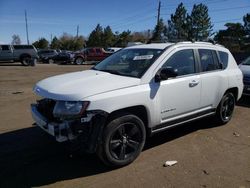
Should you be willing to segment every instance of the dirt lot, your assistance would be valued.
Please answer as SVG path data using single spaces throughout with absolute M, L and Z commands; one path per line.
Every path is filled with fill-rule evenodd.
M 32 88 L 37 81 L 49 76 L 67 72 L 78 71 L 89 68 L 89 66 L 57 65 L 38 65 L 35 67 L 24 67 L 14 64 L 5 66 L 0 65 L 0 182 L 0 187 L 38 187 L 42 186 L 49 187 L 242 187 L 250 187 L 250 98 L 243 98 L 239 103 L 236 108 L 232 121 L 228 124 L 224 126 L 215 126 L 210 119 L 206 119 L 185 125 L 157 135 L 149 139 L 146 144 L 144 150 L 136 161 L 130 165 L 119 169 L 111 169 L 104 166 L 95 155 L 91 155 L 81 154 L 77 152 L 70 152 L 64 144 L 58 144 L 50 137 L 38 128 L 32 126 L 33 123 L 30 112 L 30 103 L 36 100 L 32 92 Z M 167 160 L 178 160 L 177 164 L 171 167 L 163 167 L 163 163 Z

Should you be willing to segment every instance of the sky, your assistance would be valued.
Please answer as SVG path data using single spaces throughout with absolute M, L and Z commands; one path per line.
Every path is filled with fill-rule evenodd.
M 101 0 L 43 0 L 0 0 L 0 43 L 11 43 L 12 39 L 12 35 L 17 34 L 19 35 L 23 44 L 27 44 L 26 36 L 24 12 L 27 11 L 29 38 L 30 44 L 42 37 L 44 37 L 50 41 L 52 37 L 56 36 L 59 37 L 65 32 L 76 36 L 77 25 L 79 25 L 79 34 L 87 37 L 99 22 L 104 27 L 110 25 L 113 31 L 123 32 L 124 30 L 137 31 L 153 30 L 157 20 L 157 11 L 159 0 Z M 250 0 L 185 0 L 181 1 L 175 0 L 161 0 L 161 16 L 165 22 L 170 18 L 170 14 L 174 13 L 179 3 L 183 2 L 189 13 L 190 13 L 194 4 L 202 3 L 208 5 L 209 13 L 213 26 L 214 24 L 213 31 L 215 32 L 221 29 L 225 29 L 224 23 L 229 22 L 238 22 L 243 23 L 242 19 L 245 14 L 250 12 Z

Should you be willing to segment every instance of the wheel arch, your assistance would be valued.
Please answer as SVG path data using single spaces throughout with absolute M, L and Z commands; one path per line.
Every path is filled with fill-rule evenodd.
M 130 113 L 137 116 L 138 117 L 143 121 L 144 125 L 146 130 L 148 130 L 149 124 L 149 117 L 148 112 L 145 106 L 141 105 L 135 105 L 137 106 L 133 106 L 120 109 L 114 111 L 110 113 L 107 119 L 107 122 L 109 122 L 114 119 L 118 117 L 123 113 Z
M 239 89 L 237 87 L 233 87 L 228 89 L 227 89 L 225 93 L 224 92 L 224 96 L 225 94 L 230 92 L 234 95 L 236 102 L 238 98 Z
M 20 60 L 25 57 L 30 57 L 31 59 L 31 55 L 28 53 L 24 53 L 20 55 L 19 58 Z

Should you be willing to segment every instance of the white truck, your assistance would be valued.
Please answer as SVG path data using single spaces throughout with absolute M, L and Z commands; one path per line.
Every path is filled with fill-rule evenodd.
M 87 152 L 96 152 L 105 164 L 116 166 L 126 165 L 135 160 L 143 149 L 146 137 L 156 133 L 187 122 L 208 116 L 213 116 L 219 123 L 224 124 L 230 120 L 233 114 L 235 103 L 241 96 L 243 88 L 242 74 L 229 50 L 221 46 L 203 42 L 182 42 L 178 43 L 147 44 L 129 47 L 119 51 L 101 62 L 89 70 L 65 74 L 48 78 L 37 83 L 33 91 L 43 99 L 31 105 L 32 115 L 37 125 L 61 142 L 79 139 Z

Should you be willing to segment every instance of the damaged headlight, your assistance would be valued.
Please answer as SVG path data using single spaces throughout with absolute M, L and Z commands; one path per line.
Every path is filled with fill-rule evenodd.
M 65 119 L 81 117 L 81 116 L 86 110 L 89 104 L 89 101 L 57 101 L 54 108 L 53 113 L 54 117 Z

